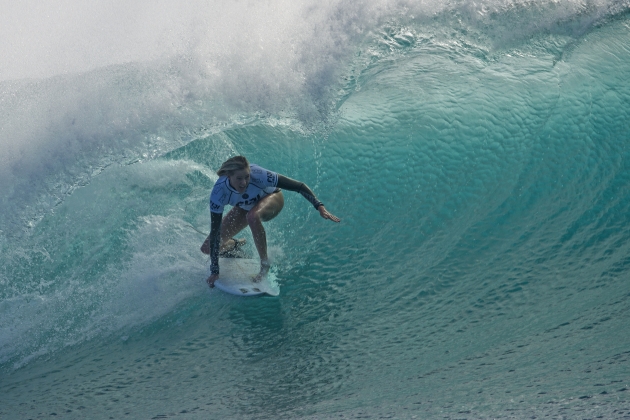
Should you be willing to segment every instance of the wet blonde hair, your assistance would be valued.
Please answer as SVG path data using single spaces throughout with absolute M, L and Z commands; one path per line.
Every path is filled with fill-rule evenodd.
M 243 156 L 236 156 L 229 159 L 223 163 L 221 167 L 217 172 L 217 176 L 231 176 L 235 172 L 240 170 L 249 169 L 249 163 L 247 159 Z

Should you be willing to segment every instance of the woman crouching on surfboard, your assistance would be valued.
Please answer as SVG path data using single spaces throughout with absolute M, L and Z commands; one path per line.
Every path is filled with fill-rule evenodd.
M 281 189 L 298 192 L 308 200 L 319 212 L 321 217 L 338 223 L 340 219 L 328 212 L 307 185 L 248 162 L 244 156 L 236 156 L 227 160 L 216 173 L 220 176 L 214 186 L 210 197 L 211 231 L 201 247 L 202 252 L 211 256 L 211 275 L 206 281 L 211 288 L 219 276 L 219 254 L 228 256 L 239 248 L 245 243 L 245 239 L 237 240 L 232 237 L 249 225 L 261 262 L 261 270 L 253 281 L 259 281 L 268 273 L 270 266 L 267 253 L 266 233 L 262 223 L 271 220 L 279 214 L 284 205 L 284 198 Z M 234 206 L 223 219 L 222 215 L 226 204 Z

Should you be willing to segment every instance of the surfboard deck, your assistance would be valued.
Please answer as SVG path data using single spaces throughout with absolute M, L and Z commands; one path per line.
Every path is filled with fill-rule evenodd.
M 220 277 L 215 282 L 215 287 L 225 292 L 240 296 L 251 296 L 265 294 L 273 296 L 278 296 L 280 291 L 278 286 L 270 280 L 269 275 L 259 282 L 253 282 L 253 278 L 260 272 L 260 261 L 256 259 L 240 258 L 219 258 L 220 272 Z

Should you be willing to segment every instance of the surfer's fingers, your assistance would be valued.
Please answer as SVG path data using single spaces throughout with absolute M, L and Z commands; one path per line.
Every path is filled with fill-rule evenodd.
M 318 209 L 322 218 L 328 219 L 333 221 L 338 222 L 341 220 L 326 210 L 324 206 L 322 204 Z

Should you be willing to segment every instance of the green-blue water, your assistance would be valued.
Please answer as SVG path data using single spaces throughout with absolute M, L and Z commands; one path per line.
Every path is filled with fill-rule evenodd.
M 0 81 L 3 125 L 0 196 L 0 418 L 183 418 L 200 419 L 465 418 L 630 418 L 630 26 L 628 2 L 568 3 L 454 3 L 364 10 L 343 3 L 333 4 L 312 32 L 329 36 L 312 45 L 293 43 L 298 59 L 277 64 L 260 51 L 252 60 L 196 51 L 191 60 L 130 63 L 49 78 Z M 198 250 L 209 228 L 208 197 L 221 162 L 234 154 L 308 184 L 342 223 L 325 222 L 299 194 L 285 193 L 286 209 L 266 226 L 274 272 L 281 289 L 280 297 L 238 298 L 207 287 L 208 260 Z

